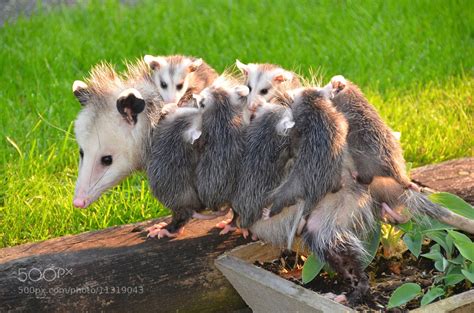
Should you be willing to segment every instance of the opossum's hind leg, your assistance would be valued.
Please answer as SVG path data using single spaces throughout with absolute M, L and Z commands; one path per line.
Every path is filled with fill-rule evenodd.
M 348 248 L 344 248 L 341 250 L 335 251 L 333 250 L 327 253 L 326 259 L 329 265 L 337 272 L 350 284 L 352 290 L 348 293 L 348 301 L 353 304 L 357 304 L 363 301 L 369 291 L 369 280 L 358 257 L 354 257 L 355 252 Z

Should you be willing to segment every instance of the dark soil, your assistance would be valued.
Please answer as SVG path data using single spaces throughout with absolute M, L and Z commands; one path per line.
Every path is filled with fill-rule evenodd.
M 402 312 L 420 307 L 421 298 L 413 300 L 406 304 L 402 310 L 396 309 L 387 310 L 386 307 L 389 299 L 392 293 L 396 288 L 405 283 L 410 282 L 418 283 L 425 293 L 434 283 L 435 277 L 441 273 L 435 269 L 432 260 L 421 258 L 417 259 L 408 251 L 403 254 L 402 260 L 392 259 L 388 260 L 382 257 L 377 257 L 369 266 L 366 270 L 368 272 L 370 281 L 370 294 L 364 303 L 359 305 L 354 306 L 344 303 L 356 310 L 361 311 L 369 311 Z M 346 292 L 345 285 L 342 279 L 335 274 L 322 271 L 314 280 L 307 284 L 303 284 L 301 280 L 302 270 L 304 262 L 304 257 L 297 256 L 295 252 L 283 252 L 279 259 L 263 263 L 258 261 L 254 264 L 261 267 L 297 284 L 326 296 L 333 294 L 339 295 Z M 460 283 L 449 290 L 447 296 L 462 293 L 470 288 L 463 283 Z

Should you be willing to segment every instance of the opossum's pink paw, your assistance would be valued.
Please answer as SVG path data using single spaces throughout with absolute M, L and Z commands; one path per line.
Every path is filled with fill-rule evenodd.
M 215 225 L 218 229 L 219 228 L 223 229 L 232 222 L 232 219 L 226 219 L 220 222 Z
M 234 232 L 233 231 L 237 230 L 237 228 L 233 226 L 232 226 L 229 224 L 228 224 L 220 231 L 219 235 L 224 235 L 230 232 Z
M 151 231 L 159 229 L 157 230 L 159 230 L 168 225 L 166 222 L 160 222 L 160 223 L 152 225 L 152 226 L 147 228 L 146 231 L 150 232 Z
M 348 302 L 348 300 L 345 294 L 336 295 L 336 294 L 329 292 L 330 293 L 325 293 L 324 296 L 325 297 L 336 302 L 343 304 L 347 304 Z
M 405 217 L 400 214 L 391 208 L 384 201 L 382 204 L 382 218 L 387 221 L 391 223 L 399 224 L 406 223 L 409 219 Z
M 241 228 L 240 231 L 241 232 L 243 237 L 244 237 L 246 240 L 249 235 L 249 230 L 245 228 Z
M 262 217 L 264 220 L 268 220 L 270 218 L 271 210 L 268 208 L 264 208 L 262 211 Z
M 151 238 L 155 238 L 160 239 L 166 237 L 168 237 L 173 238 L 178 236 L 178 233 L 172 233 L 167 230 L 168 229 L 163 228 L 161 229 L 156 229 L 149 232 L 147 237 Z
M 258 239 L 257 235 L 253 234 L 252 233 L 252 237 L 251 237 L 253 241 L 257 241 Z
M 421 192 L 421 188 L 416 184 L 412 182 L 408 185 L 408 188 L 412 190 L 417 192 Z

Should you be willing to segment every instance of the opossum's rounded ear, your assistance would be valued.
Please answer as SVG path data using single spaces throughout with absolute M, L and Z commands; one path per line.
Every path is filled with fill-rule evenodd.
M 239 85 L 235 87 L 235 91 L 239 96 L 244 97 L 248 96 L 250 92 L 249 88 L 247 86 L 243 85 Z
M 193 72 L 197 70 L 203 63 L 203 61 L 200 57 L 199 59 L 197 59 L 191 62 L 191 63 L 188 67 L 189 72 Z
M 245 64 L 241 62 L 237 59 L 236 60 L 236 65 L 237 67 L 243 74 L 248 75 L 248 65 Z
M 273 79 L 275 82 L 280 83 L 287 81 L 291 81 L 293 78 L 293 74 L 287 71 L 283 71 L 274 77 Z
M 84 106 L 87 102 L 89 98 L 90 94 L 87 84 L 84 82 L 79 80 L 75 80 L 73 84 L 72 89 L 75 96 L 81 105 Z
M 143 111 L 145 107 L 145 102 L 139 91 L 133 88 L 131 88 L 123 91 L 119 96 L 116 103 L 117 109 L 127 122 L 132 125 L 136 124 L 137 120 L 137 115 Z
M 144 58 L 145 63 L 147 63 L 150 68 L 150 69 L 154 70 L 158 70 L 161 66 L 158 58 L 155 57 L 150 55 L 145 55 Z

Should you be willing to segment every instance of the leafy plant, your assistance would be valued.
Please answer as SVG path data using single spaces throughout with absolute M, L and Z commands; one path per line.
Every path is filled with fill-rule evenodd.
M 403 241 L 411 253 L 416 257 L 422 257 L 433 260 L 435 269 L 440 272 L 435 278 L 435 284 L 428 289 L 425 293 L 417 283 L 406 283 L 398 287 L 391 295 L 387 308 L 392 308 L 401 306 L 416 298 L 421 297 L 421 306 L 426 305 L 441 297 L 447 296 L 451 287 L 464 281 L 469 285 L 474 283 L 474 244 L 469 237 L 436 220 L 430 220 L 426 223 L 417 223 L 410 221 L 404 224 L 395 226 L 386 224 L 378 225 L 375 231 L 365 243 L 369 256 L 364 265 L 366 266 L 374 259 L 380 243 L 383 248 L 384 256 L 388 257 L 392 255 Z M 469 204 L 455 195 L 443 192 L 430 195 L 432 201 L 440 204 L 456 213 L 474 220 L 474 210 Z M 302 276 L 303 283 L 307 283 L 314 279 L 326 265 L 314 256 L 310 255 L 304 264 Z M 427 253 L 421 254 L 423 242 L 428 239 L 435 243 Z
M 422 243 L 425 238 L 435 242 L 428 252 L 421 255 L 422 257 L 433 260 L 434 266 L 440 273 L 435 279 L 435 286 L 433 286 L 425 293 L 420 293 L 418 289 L 405 287 L 405 284 L 396 289 L 390 298 L 389 303 L 398 306 L 405 304 L 414 298 L 423 294 L 421 301 L 422 306 L 430 303 L 439 297 L 446 296 L 452 286 L 456 285 L 464 281 L 468 284 L 474 283 L 474 244 L 469 237 L 455 230 L 450 226 L 445 225 L 434 220 L 433 223 L 423 224 L 418 224 L 411 222 L 399 226 L 405 233 L 403 239 L 411 253 L 417 257 L 420 255 Z M 460 198 L 454 195 L 443 192 L 430 195 L 432 201 L 440 204 L 456 213 L 469 218 L 474 219 L 474 210 L 470 205 Z

